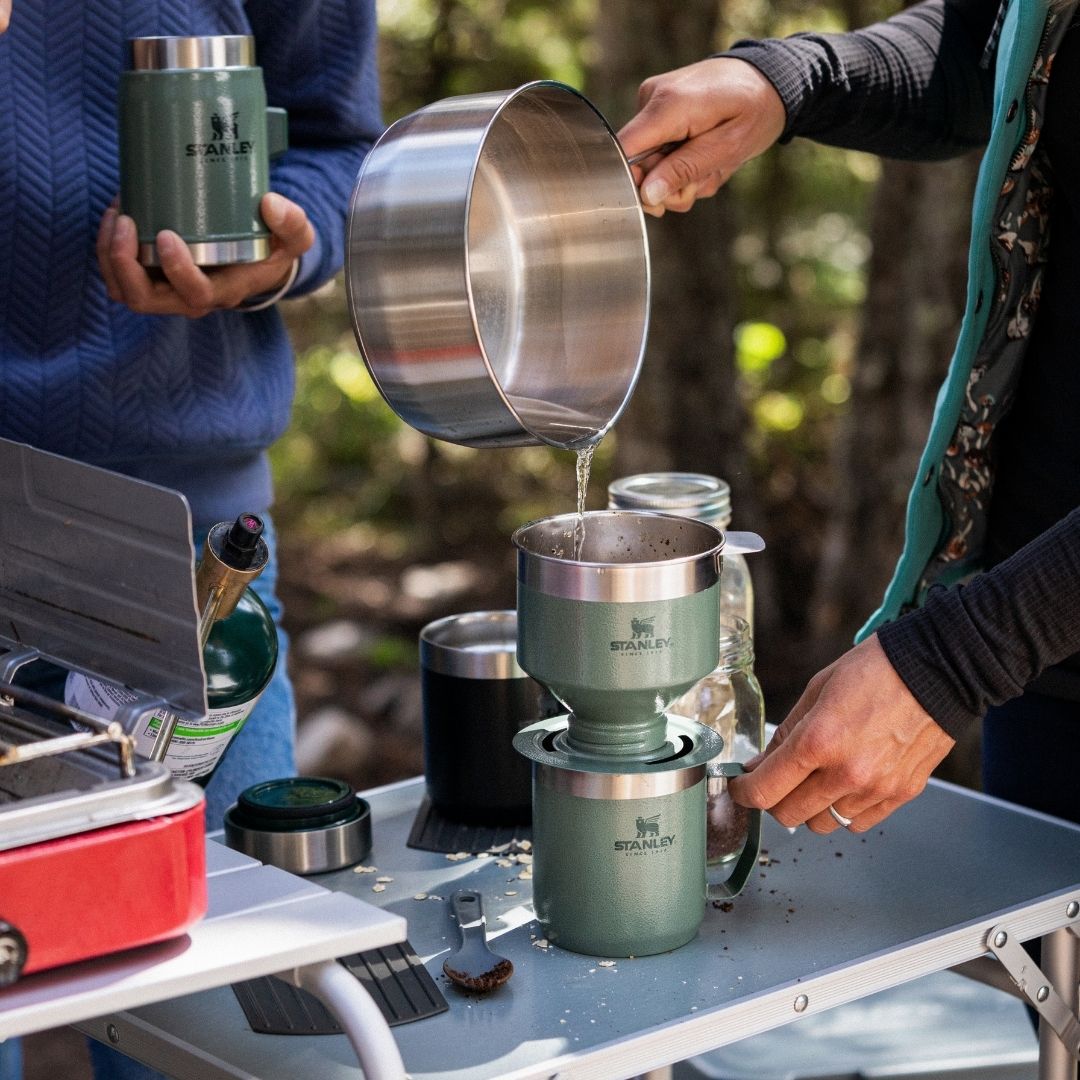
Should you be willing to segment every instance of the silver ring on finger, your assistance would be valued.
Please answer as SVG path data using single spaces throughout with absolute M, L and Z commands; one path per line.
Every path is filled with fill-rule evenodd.
M 845 817 L 838 812 L 832 804 L 829 804 L 828 811 L 834 820 L 842 827 L 846 829 L 849 828 L 852 823 L 853 819 Z

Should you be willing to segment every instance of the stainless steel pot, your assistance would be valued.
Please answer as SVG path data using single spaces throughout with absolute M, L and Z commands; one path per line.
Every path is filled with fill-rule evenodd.
M 513 90 L 443 99 L 393 123 L 370 151 L 354 187 L 347 226 L 346 285 L 354 329 L 364 360 L 387 403 L 411 426 L 439 439 L 475 446 L 551 445 L 574 448 L 596 443 L 622 413 L 639 375 L 647 331 L 650 277 L 644 218 L 626 159 L 612 130 L 594 106 L 572 88 L 553 82 L 535 82 Z

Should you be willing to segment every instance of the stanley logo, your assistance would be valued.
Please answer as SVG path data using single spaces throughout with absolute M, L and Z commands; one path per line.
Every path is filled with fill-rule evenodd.
M 654 627 L 655 615 L 637 617 L 631 617 L 631 636 L 627 639 L 610 641 L 610 651 L 627 652 L 654 652 L 672 649 L 673 640 L 669 638 L 656 636 Z
M 186 155 L 204 158 L 211 160 L 248 155 L 252 151 L 254 144 L 253 140 L 241 140 L 239 134 L 239 111 L 222 115 L 214 113 L 211 117 L 211 134 L 209 142 L 186 144 Z
M 661 849 L 670 849 L 675 843 L 675 836 L 661 836 L 659 820 L 660 814 L 647 817 L 637 816 L 636 821 L 637 836 L 631 840 L 616 840 L 613 845 L 616 852 L 627 853 L 643 853 L 649 851 Z

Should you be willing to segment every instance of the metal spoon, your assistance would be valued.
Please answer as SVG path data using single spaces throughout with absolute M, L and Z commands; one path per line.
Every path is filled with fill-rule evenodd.
M 461 931 L 461 947 L 444 960 L 443 971 L 450 980 L 461 987 L 478 992 L 487 992 L 504 984 L 514 974 L 511 961 L 492 952 L 486 942 L 486 918 L 483 911 L 481 894 L 473 890 L 459 890 L 450 897 L 450 907 Z

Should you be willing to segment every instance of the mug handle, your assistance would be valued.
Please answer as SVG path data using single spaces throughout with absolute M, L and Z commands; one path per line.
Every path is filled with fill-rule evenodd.
M 288 115 L 286 109 L 275 107 L 268 107 L 266 111 L 268 158 L 272 159 L 281 155 L 288 149 Z
M 707 898 L 712 899 L 732 898 L 738 895 L 746 884 L 758 861 L 761 836 L 761 810 L 751 809 L 749 819 L 747 838 L 741 853 L 725 880 L 717 880 L 712 873 L 719 868 L 706 867 Z M 720 765 L 720 775 L 729 778 L 740 775 L 745 771 L 740 762 L 727 762 Z

